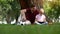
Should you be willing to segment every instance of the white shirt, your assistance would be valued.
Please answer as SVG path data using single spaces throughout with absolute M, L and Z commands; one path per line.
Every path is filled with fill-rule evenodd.
M 46 17 L 45 16 L 44 14 L 40 15 L 39 13 L 37 16 L 36 14 L 36 20 L 40 22 L 44 22 Z

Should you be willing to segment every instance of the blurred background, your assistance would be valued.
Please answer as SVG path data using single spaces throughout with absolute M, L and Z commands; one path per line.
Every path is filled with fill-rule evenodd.
M 41 7 L 44 8 L 46 17 L 47 17 L 47 20 L 50 20 L 55 23 L 60 23 L 60 0 L 0 0 L 0 24 L 8 24 L 6 23 L 11 24 L 16 23 L 18 20 L 18 18 L 20 14 L 20 10 L 23 9 L 29 8 L 30 5 L 33 4 L 37 6 L 39 10 Z

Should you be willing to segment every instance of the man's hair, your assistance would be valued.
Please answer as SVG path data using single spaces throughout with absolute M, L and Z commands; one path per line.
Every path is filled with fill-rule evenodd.
M 30 7 L 31 8 L 35 7 L 35 5 L 33 4 L 31 4 Z

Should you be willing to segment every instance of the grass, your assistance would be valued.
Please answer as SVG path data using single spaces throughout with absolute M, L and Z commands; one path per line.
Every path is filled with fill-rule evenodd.
M 12 25 L 6 24 L 8 25 L 2 24 L 0 26 L 0 34 L 60 34 L 60 24 L 58 23 L 51 25 L 27 25 L 23 26 L 17 25 Z

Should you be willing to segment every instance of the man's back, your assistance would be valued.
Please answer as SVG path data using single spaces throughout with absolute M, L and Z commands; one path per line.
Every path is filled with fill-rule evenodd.
M 26 15 L 26 19 L 30 21 L 31 21 L 32 25 L 33 24 L 35 20 L 35 16 L 39 13 L 38 10 L 33 11 L 33 14 L 31 10 L 32 9 L 27 9 L 25 15 Z

